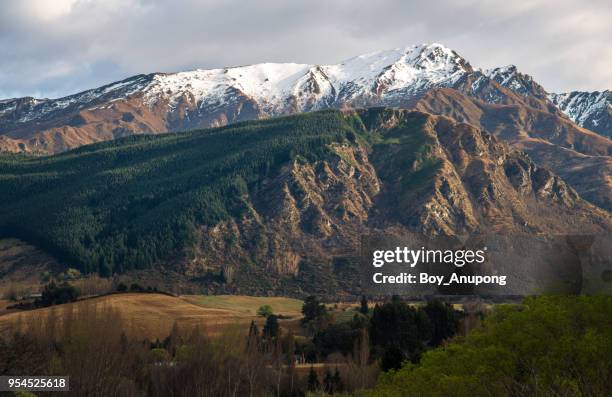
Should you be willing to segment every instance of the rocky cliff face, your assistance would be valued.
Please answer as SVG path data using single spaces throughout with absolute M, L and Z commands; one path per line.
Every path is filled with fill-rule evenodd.
M 332 155 L 313 163 L 299 158 L 285 166 L 279 174 L 248 194 L 249 212 L 241 218 L 222 222 L 213 227 L 199 229 L 198 240 L 180 265 L 184 273 L 196 279 L 205 279 L 211 275 L 222 275 L 224 291 L 265 293 L 266 288 L 291 294 L 300 293 L 306 288 L 312 292 L 327 293 L 331 290 L 340 290 L 354 293 L 358 275 L 354 263 L 359 251 L 361 235 L 378 232 L 393 233 L 416 232 L 430 236 L 459 235 L 469 233 L 565 234 L 579 229 L 583 233 L 597 233 L 612 228 L 612 220 L 609 213 L 583 200 L 577 192 L 555 174 L 537 165 L 524 153 L 513 149 L 502 141 L 474 126 L 445 117 L 420 112 L 382 109 L 360 112 L 364 124 L 376 137 L 374 141 L 336 144 Z
M 1 156 L 0 161 L 3 177 L 0 181 L 0 232 L 7 235 L 41 243 L 67 265 L 80 266 L 82 272 L 127 273 L 156 285 L 190 284 L 200 291 L 204 285 L 210 292 L 302 295 L 306 293 L 357 293 L 359 272 L 356 264 L 362 236 L 381 233 L 401 236 L 409 232 L 431 237 L 498 233 L 505 235 L 601 234 L 612 230 L 611 213 L 592 204 L 561 177 L 532 160 L 530 155 L 480 127 L 490 119 L 487 114 L 512 105 L 491 105 L 453 91 L 436 90 L 436 104 L 452 102 L 453 118 L 421 111 L 386 108 L 320 112 L 173 135 L 138 137 L 80 148 L 72 152 L 49 157 Z M 518 135 L 518 142 L 538 141 L 535 137 Z M 444 111 L 429 104 L 438 114 Z
M 463 121 L 489 132 L 508 143 L 513 147 L 528 154 L 535 163 L 552 171 L 561 176 L 586 199 L 599 206 L 612 211 L 612 183 L 610 179 L 612 172 L 612 141 L 602 136 L 579 127 L 563 116 L 551 113 L 527 104 L 520 97 L 506 96 L 506 103 L 491 103 L 465 95 L 455 90 L 437 89 L 430 91 L 418 101 L 414 108 L 431 113 L 446 115 L 456 120 Z M 545 102 L 540 101 L 540 106 L 545 106 Z

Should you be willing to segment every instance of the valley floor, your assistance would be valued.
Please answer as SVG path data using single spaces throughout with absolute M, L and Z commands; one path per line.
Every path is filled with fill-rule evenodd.
M 234 327 L 241 332 L 246 332 L 251 321 L 255 321 L 259 326 L 263 326 L 264 318 L 256 315 L 257 309 L 263 305 L 270 305 L 275 313 L 286 317 L 280 325 L 289 324 L 300 316 L 302 302 L 296 299 L 276 297 L 221 296 L 210 296 L 192 295 L 176 297 L 157 293 L 121 293 L 85 299 L 72 303 L 26 311 L 8 310 L 9 301 L 0 301 L 0 333 L 6 333 L 28 324 L 52 317 L 65 318 L 73 311 L 96 309 L 97 310 L 114 310 L 121 318 L 127 333 L 137 338 L 162 339 L 168 335 L 176 322 L 178 327 L 187 329 L 198 326 L 208 334 L 216 335 L 223 329 Z

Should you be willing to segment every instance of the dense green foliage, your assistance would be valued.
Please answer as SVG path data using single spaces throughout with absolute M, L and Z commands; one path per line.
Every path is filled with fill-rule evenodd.
M 337 352 L 345 355 L 353 352 L 355 345 L 355 343 L 361 335 L 361 329 L 359 326 L 355 326 L 356 322 L 350 321 L 352 322 L 343 322 L 331 324 L 324 329 L 317 332 L 315 334 L 312 341 L 315 348 L 314 353 L 315 353 L 314 357 L 324 358 L 333 353 Z
M 427 304 L 423 309 L 429 320 L 431 325 L 431 333 L 429 336 L 429 345 L 433 346 L 437 346 L 445 340 L 453 336 L 457 332 L 459 325 L 459 317 L 451 304 L 435 300 L 434 300 L 427 303 Z
M 0 235 L 18 237 L 42 247 L 66 263 L 84 272 L 99 271 L 103 276 L 135 268 L 144 268 L 161 261 L 192 243 L 197 225 L 215 225 L 220 220 L 242 214 L 245 210 L 245 194 L 277 171 L 279 167 L 298 156 L 309 161 L 317 160 L 329 152 L 331 143 L 355 141 L 364 127 L 357 115 L 345 115 L 337 111 L 324 111 L 277 119 L 242 123 L 220 128 L 156 136 L 137 136 L 83 147 L 60 155 L 45 157 L 6 155 L 0 156 Z
M 364 315 L 361 311 L 362 307 L 354 311 L 354 317 L 348 321 L 337 321 L 329 315 L 324 305 L 320 304 L 315 297 L 308 297 L 304 303 L 303 312 L 309 320 L 302 323 L 305 328 L 313 334 L 312 341 L 299 347 L 309 361 L 321 361 L 333 353 L 340 353 L 344 355 L 353 354 L 362 334 L 369 335 L 370 352 L 373 358 L 381 360 L 381 369 L 386 370 L 399 368 L 404 361 L 409 360 L 416 362 L 427 348 L 438 346 L 445 340 L 454 336 L 457 331 L 461 314 L 450 305 L 437 301 L 432 301 L 422 306 L 412 306 L 395 297 L 391 301 L 376 305 L 373 310 Z
M 303 319 L 301 320 L 303 324 L 307 324 L 309 322 L 314 321 L 323 316 L 327 314 L 327 309 L 325 305 L 319 301 L 319 299 L 315 296 L 309 296 L 305 298 L 302 308 Z
M 432 324 L 424 311 L 419 308 L 409 306 L 398 300 L 394 299 L 393 301 L 374 308 L 370 324 L 370 336 L 373 345 L 382 347 L 383 349 L 392 348 L 400 349 L 404 353 L 407 358 L 416 359 L 420 353 L 424 346 L 424 341 L 428 340 L 431 333 Z
M 528 298 L 523 305 L 501 305 L 486 319 L 482 328 L 473 331 L 464 338 L 424 354 L 419 364 L 406 363 L 399 371 L 392 371 L 382 376 L 377 387 L 368 395 L 373 396 L 492 396 L 608 396 L 612 387 L 612 297 L 606 296 L 590 297 L 556 297 Z
M 369 331 L 371 342 L 376 357 L 381 357 L 381 366 L 384 371 L 399 368 L 404 361 L 409 360 L 416 363 L 428 346 L 434 347 L 439 345 L 445 340 L 455 335 L 458 329 L 460 314 L 450 304 L 446 304 L 439 301 L 430 301 L 426 305 L 417 307 L 408 305 L 398 299 L 392 299 L 392 301 L 375 307 L 370 318 Z

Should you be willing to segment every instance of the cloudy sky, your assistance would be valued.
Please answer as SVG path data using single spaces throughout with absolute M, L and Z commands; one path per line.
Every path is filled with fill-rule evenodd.
M 267 62 L 334 63 L 358 54 L 427 42 L 438 42 L 450 47 L 469 60 L 473 66 L 484 68 L 516 63 L 520 70 L 533 76 L 550 91 L 612 89 L 612 6 L 609 0 L 533 0 L 529 1 L 465 0 L 429 0 L 425 1 L 385 0 L 310 0 L 306 1 L 266 0 L 167 0 L 0 0 L 0 98 L 21 96 L 58 97 L 136 74 L 160 71 L 166 72 Z

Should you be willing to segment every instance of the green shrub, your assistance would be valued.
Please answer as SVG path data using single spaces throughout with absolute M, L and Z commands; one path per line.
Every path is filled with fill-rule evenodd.
M 266 304 L 261 306 L 257 309 L 257 314 L 258 316 L 267 317 L 273 314 L 273 311 L 271 306 Z

